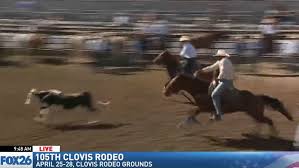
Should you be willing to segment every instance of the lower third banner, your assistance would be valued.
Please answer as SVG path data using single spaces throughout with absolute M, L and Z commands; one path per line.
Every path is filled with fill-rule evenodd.
M 49 167 L 66 168 L 108 168 L 217 168 L 221 167 L 228 168 L 294 168 L 299 167 L 299 152 L 44 152 L 33 152 L 33 168 L 45 168 Z

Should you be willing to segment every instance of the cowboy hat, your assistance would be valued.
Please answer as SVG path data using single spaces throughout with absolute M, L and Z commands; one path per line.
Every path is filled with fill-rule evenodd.
M 231 56 L 227 53 L 226 52 L 225 50 L 221 49 L 219 50 L 218 50 L 216 54 L 213 56 L 218 57 L 229 57 Z
M 189 36 L 183 36 L 178 40 L 181 42 L 186 41 L 190 41 L 191 40 Z

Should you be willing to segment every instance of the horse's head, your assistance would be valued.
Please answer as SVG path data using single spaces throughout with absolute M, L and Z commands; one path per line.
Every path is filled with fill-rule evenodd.
M 158 55 L 158 56 L 154 58 L 153 63 L 158 64 L 159 64 L 163 63 L 166 56 L 167 55 L 169 54 L 167 50 L 164 51 Z
M 165 85 L 163 90 L 163 94 L 168 97 L 172 95 L 172 94 L 176 94 L 180 91 L 185 89 L 186 83 L 194 79 L 192 77 L 181 74 L 180 74 L 178 75 L 172 79 L 169 80 Z
M 175 63 L 179 64 L 179 58 L 177 56 L 170 54 L 171 53 L 167 50 L 164 51 L 157 56 L 153 61 L 153 63 L 158 64 L 166 64 L 175 62 Z
M 31 103 L 31 99 L 33 94 L 37 93 L 37 89 L 33 88 L 28 92 L 27 97 L 25 103 L 26 105 Z

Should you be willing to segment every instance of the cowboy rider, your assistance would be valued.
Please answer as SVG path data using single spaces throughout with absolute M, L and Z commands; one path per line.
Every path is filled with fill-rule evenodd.
M 222 120 L 221 100 L 221 97 L 224 91 L 233 89 L 234 87 L 233 83 L 234 75 L 234 68 L 232 63 L 230 59 L 230 55 L 224 50 L 218 50 L 214 57 L 218 58 L 217 62 L 212 65 L 209 66 L 202 69 L 201 72 L 211 72 L 215 70 L 219 69 L 219 74 L 217 78 L 217 80 L 219 83 L 215 89 L 213 90 L 211 95 L 213 102 L 213 104 L 216 110 L 216 114 L 213 114 L 210 119 L 213 120 Z
M 183 64 L 183 72 L 186 74 L 193 74 L 194 71 L 197 70 L 198 66 L 197 61 L 196 63 L 197 52 L 193 45 L 192 45 L 190 41 L 191 41 L 190 37 L 186 36 L 182 36 L 179 40 L 182 44 L 182 49 L 180 53 L 180 55 L 186 62 L 184 66 Z

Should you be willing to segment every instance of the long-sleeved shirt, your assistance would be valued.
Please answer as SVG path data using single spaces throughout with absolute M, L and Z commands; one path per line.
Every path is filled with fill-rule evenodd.
M 193 47 L 191 43 L 185 43 L 183 46 L 182 51 L 181 49 L 180 55 L 181 57 L 189 59 L 192 58 L 196 58 L 197 56 L 197 52 L 195 48 Z
M 231 61 L 227 58 L 224 58 L 209 66 L 202 69 L 205 72 L 209 72 L 219 69 L 219 72 L 218 79 L 222 79 L 233 80 L 234 78 L 234 69 Z

